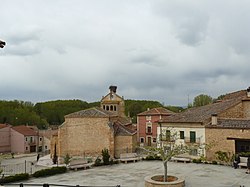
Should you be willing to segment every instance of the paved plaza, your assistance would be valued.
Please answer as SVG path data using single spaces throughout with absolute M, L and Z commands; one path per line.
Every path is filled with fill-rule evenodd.
M 44 178 L 33 178 L 27 181 L 23 181 L 23 183 L 44 184 L 42 183 L 57 184 L 70 185 L 93 186 L 114 186 L 119 185 L 129 187 L 144 187 L 144 177 L 150 175 L 158 173 L 163 173 L 163 165 L 161 161 L 141 161 L 136 163 L 121 164 L 109 166 L 105 166 L 95 167 L 91 169 L 84 170 L 72 171 L 62 174 Z M 186 183 L 186 187 L 237 187 L 241 186 L 250 187 L 250 175 L 245 173 L 246 169 L 234 169 L 228 166 L 212 165 L 208 164 L 180 163 L 169 162 L 168 166 L 169 174 L 174 175 L 185 178 Z

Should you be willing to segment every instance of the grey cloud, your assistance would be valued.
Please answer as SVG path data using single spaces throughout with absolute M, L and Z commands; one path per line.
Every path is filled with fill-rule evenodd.
M 171 1 L 160 1 L 160 3 L 154 5 L 154 13 L 170 21 L 173 26 L 173 31 L 175 36 L 182 42 L 187 45 L 191 45 L 191 46 L 200 44 L 201 42 L 205 40 L 207 30 L 207 26 L 209 21 L 209 17 L 206 12 L 202 11 L 203 8 L 201 4 L 196 1 L 178 1 L 180 0 L 175 1 L 169 0 Z

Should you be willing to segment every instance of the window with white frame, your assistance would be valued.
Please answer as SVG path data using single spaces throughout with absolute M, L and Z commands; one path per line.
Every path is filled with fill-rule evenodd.
M 146 116 L 146 119 L 147 121 L 151 120 L 151 116 L 147 115 L 149 116 Z
M 152 123 L 151 122 L 147 122 L 146 125 L 146 133 L 152 133 Z
M 140 137 L 140 143 L 144 143 L 144 137 Z

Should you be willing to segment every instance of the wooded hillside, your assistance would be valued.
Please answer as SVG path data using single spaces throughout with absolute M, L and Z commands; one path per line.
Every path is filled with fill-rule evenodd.
M 41 129 L 46 129 L 50 125 L 61 125 L 64 121 L 64 116 L 71 113 L 93 107 L 100 106 L 100 102 L 95 102 L 89 103 L 85 101 L 77 100 L 58 100 L 54 101 L 42 102 L 34 104 L 30 102 L 14 100 L 15 101 L 0 101 L 0 123 L 7 123 L 14 126 L 19 125 L 34 125 Z M 137 100 L 125 100 L 125 111 L 126 115 L 131 117 L 133 122 L 136 123 L 136 115 L 144 111 L 148 108 L 163 107 L 163 105 L 157 101 Z M 177 112 L 184 109 L 178 107 L 170 106 L 166 108 L 172 111 Z

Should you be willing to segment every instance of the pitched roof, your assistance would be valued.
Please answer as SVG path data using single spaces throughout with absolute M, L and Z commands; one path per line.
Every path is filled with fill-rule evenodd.
M 19 125 L 21 126 L 16 126 L 12 127 L 12 129 L 24 135 L 25 136 L 36 136 L 37 134 L 35 131 L 27 126 L 23 125 Z
M 136 134 L 136 131 L 129 128 L 119 123 L 119 121 L 118 121 L 114 123 L 114 131 L 115 135 L 127 136 L 130 135 L 130 136 Z
M 99 107 L 94 107 L 92 108 L 88 108 L 90 109 L 83 110 L 69 114 L 65 116 L 65 118 L 69 118 L 82 117 L 97 117 L 104 118 L 112 116 L 112 113 L 105 110 Z
M 157 107 L 159 108 L 153 108 L 151 109 L 138 114 L 138 116 L 155 115 L 170 115 L 175 114 L 175 113 L 169 110 L 162 107 Z
M 222 100 L 221 102 L 210 104 L 204 106 L 192 108 L 180 113 L 170 116 L 168 118 L 164 118 L 159 122 L 204 122 L 209 119 L 210 119 L 212 114 L 218 114 L 236 105 L 241 102 L 241 97 L 237 98 L 228 100 Z
M 231 119 L 233 118 L 229 119 L 228 118 L 226 119 L 220 118 L 219 120 L 218 118 L 217 125 L 212 125 L 210 124 L 205 127 L 214 128 L 236 128 L 234 129 L 241 128 L 239 129 L 245 128 L 249 129 L 250 127 L 250 119 Z

